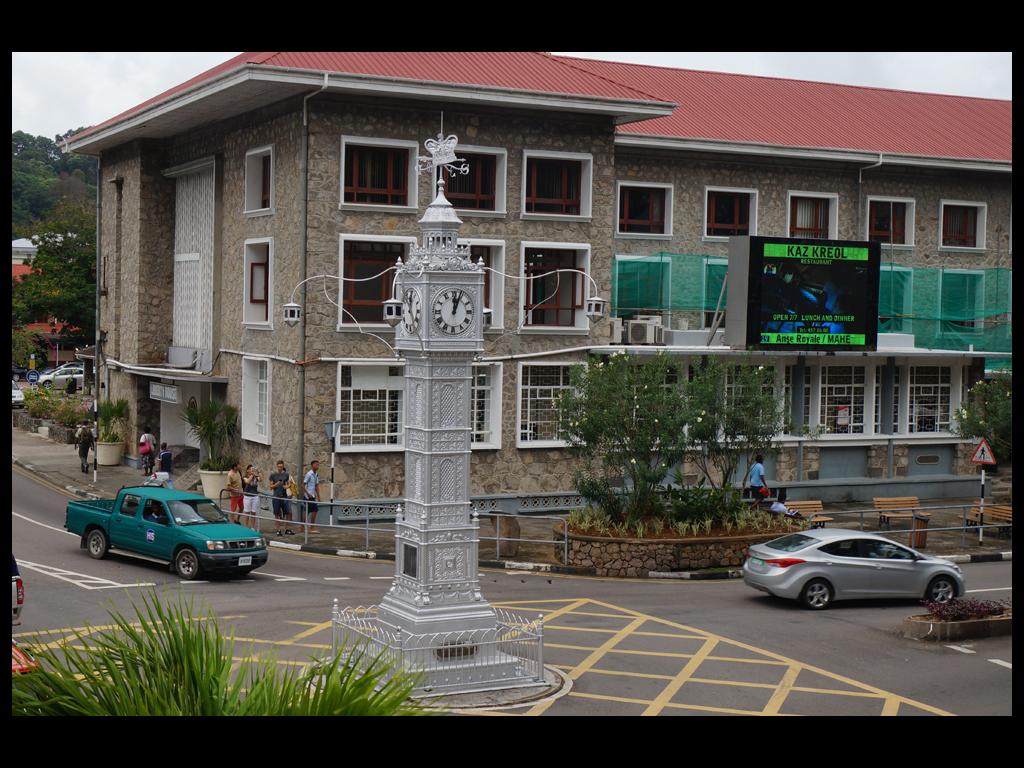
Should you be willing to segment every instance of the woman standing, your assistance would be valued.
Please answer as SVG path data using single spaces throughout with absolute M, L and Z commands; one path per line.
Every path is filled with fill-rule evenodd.
M 259 507 L 258 485 L 261 479 L 258 470 L 248 463 L 243 480 L 244 504 L 244 514 L 243 519 L 247 521 L 251 516 L 253 523 L 251 527 L 257 530 L 259 529 L 259 523 L 258 519 Z

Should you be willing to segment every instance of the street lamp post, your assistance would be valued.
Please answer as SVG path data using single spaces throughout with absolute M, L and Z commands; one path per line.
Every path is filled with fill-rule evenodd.
M 329 519 L 329 526 L 333 526 L 333 509 L 335 489 L 335 460 L 336 438 L 340 424 L 339 420 L 324 422 L 324 430 L 329 442 L 331 461 L 330 492 Z

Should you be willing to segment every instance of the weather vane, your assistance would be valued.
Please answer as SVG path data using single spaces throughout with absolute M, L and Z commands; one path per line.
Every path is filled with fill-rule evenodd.
M 443 131 L 443 111 L 441 117 L 441 130 L 437 135 L 436 139 L 429 139 L 423 142 L 430 156 L 418 156 L 418 165 L 420 172 L 433 167 L 439 188 L 443 186 L 443 174 L 438 174 L 436 169 L 446 170 L 451 177 L 457 174 L 465 175 L 469 173 L 469 167 L 464 158 L 457 158 L 455 150 L 458 139 L 455 135 L 444 136 Z

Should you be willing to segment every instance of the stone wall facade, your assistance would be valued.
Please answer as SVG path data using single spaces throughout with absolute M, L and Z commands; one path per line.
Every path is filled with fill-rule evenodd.
M 569 534 L 569 554 L 568 565 L 594 570 L 595 575 L 617 577 L 645 577 L 651 572 L 667 572 L 742 565 L 747 549 L 753 545 L 776 538 L 782 534 L 778 532 L 754 536 L 738 537 L 641 540 L 637 539 L 615 539 Z

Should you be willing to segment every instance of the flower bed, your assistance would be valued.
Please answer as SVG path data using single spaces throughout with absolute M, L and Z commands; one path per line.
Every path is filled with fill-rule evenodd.
M 941 641 L 945 642 L 984 637 L 1012 635 L 1012 609 L 1008 601 L 982 601 L 969 598 L 956 598 L 944 604 L 924 601 L 928 614 L 908 617 L 903 623 L 903 636 L 912 639 Z

